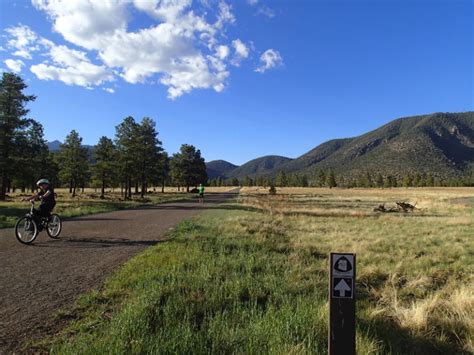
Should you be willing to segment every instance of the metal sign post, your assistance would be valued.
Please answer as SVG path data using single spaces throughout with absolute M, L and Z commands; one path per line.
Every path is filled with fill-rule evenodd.
M 356 351 L 355 334 L 355 290 L 356 268 L 356 255 L 347 253 L 330 253 L 330 260 L 329 297 L 330 318 L 329 316 L 329 332 L 328 347 L 330 355 L 355 355 Z

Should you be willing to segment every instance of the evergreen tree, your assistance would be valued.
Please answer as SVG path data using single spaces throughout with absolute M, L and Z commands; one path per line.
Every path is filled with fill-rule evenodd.
M 307 187 L 309 186 L 308 179 L 306 175 L 302 175 L 301 177 L 300 184 L 301 187 Z
M 337 185 L 337 184 L 334 172 L 331 170 L 328 175 L 327 178 L 327 186 L 330 188 L 336 187 Z
M 379 173 L 378 172 L 376 179 L 376 186 L 379 188 L 383 188 L 384 186 L 384 181 L 383 176 Z
M 3 73 L 0 82 L 0 200 L 6 199 L 6 193 L 16 169 L 14 162 L 14 158 L 17 154 L 18 147 L 14 144 L 18 135 L 27 126 L 29 122 L 25 117 L 29 111 L 26 107 L 27 103 L 36 99 L 34 95 L 25 95 L 24 91 L 27 87 L 22 78 L 17 75 L 10 73 Z
M 319 170 L 319 172 L 317 174 L 317 186 L 322 187 L 326 186 L 326 175 L 324 171 L 323 170 Z
M 47 147 L 43 132 L 43 128 L 41 124 L 33 120 L 29 120 L 27 129 L 17 133 L 15 140 L 16 153 L 13 159 L 13 164 L 15 168 L 14 176 L 14 183 L 24 191 L 27 187 L 33 191 L 36 187 L 35 182 L 42 177 L 48 177 L 48 179 L 54 179 L 54 176 L 48 176 L 47 173 L 51 172 L 49 159 L 49 151 Z
M 253 186 L 253 180 L 248 176 L 247 175 L 244 179 L 244 186 Z
M 76 196 L 76 188 L 80 186 L 84 187 L 89 172 L 88 157 L 88 149 L 82 146 L 82 139 L 74 129 L 66 138 L 64 143 L 60 147 L 59 157 L 60 167 L 60 176 L 62 180 L 68 183 L 70 191 L 73 197 Z
M 153 182 L 157 183 L 161 180 L 163 168 L 163 155 L 162 157 L 163 150 L 161 141 L 158 140 L 158 134 L 155 128 L 155 123 L 152 119 L 145 117 L 138 126 L 137 135 L 138 133 L 137 141 L 138 169 L 141 186 L 141 197 L 143 198 L 148 188 L 148 183 Z
M 132 196 L 132 188 L 133 178 L 137 176 L 138 172 L 139 152 L 139 126 L 136 122 L 133 117 L 129 116 L 124 119 L 123 122 L 116 126 L 116 136 L 115 141 L 117 149 L 119 153 L 119 163 L 120 175 L 125 188 L 125 196 L 123 197 L 130 199 Z
M 198 150 L 192 145 L 183 144 L 180 149 L 180 152 L 173 155 L 170 163 L 171 169 L 171 174 L 174 181 L 179 185 L 186 186 L 187 193 L 189 191 L 189 187 L 192 186 L 207 182 L 207 175 L 206 166 L 204 160 L 201 156 L 200 150 Z
M 240 183 L 238 179 L 236 178 L 232 178 L 231 182 L 231 186 L 240 186 Z
M 117 168 L 117 163 L 118 153 L 114 144 L 112 140 L 102 135 L 94 151 L 94 158 L 96 163 L 93 167 L 93 172 L 96 180 L 100 181 L 101 191 L 100 198 L 105 198 L 105 188 L 111 184 L 115 175 Z
M 279 187 L 283 187 L 288 186 L 288 179 L 285 172 L 281 170 L 280 170 L 276 177 L 275 181 L 275 185 Z
M 407 188 L 413 186 L 413 179 L 411 175 L 410 174 L 406 174 L 408 175 L 405 175 L 402 182 L 403 186 Z

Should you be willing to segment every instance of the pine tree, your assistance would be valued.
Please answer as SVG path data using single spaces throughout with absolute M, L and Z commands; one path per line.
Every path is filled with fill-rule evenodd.
M 17 75 L 10 73 L 3 73 L 0 83 L 0 200 L 5 200 L 8 186 L 9 187 L 16 168 L 14 162 L 14 158 L 17 154 L 18 147 L 14 144 L 18 135 L 27 126 L 29 122 L 25 117 L 29 111 L 26 107 L 27 103 L 36 99 L 34 95 L 25 95 L 24 91 L 27 87 L 22 78 Z
M 284 187 L 288 186 L 288 179 L 286 174 L 284 171 L 280 170 L 276 177 L 275 181 L 275 185 L 279 187 Z
M 326 186 L 326 175 L 324 171 L 323 170 L 319 170 L 319 172 L 317 174 L 317 186 L 322 187 Z
M 408 175 L 405 175 L 402 182 L 403 186 L 407 188 L 413 186 L 413 179 L 411 175 L 410 174 L 406 174 Z
M 383 188 L 384 186 L 384 181 L 383 177 L 379 172 L 376 178 L 376 186 L 379 188 Z
M 180 152 L 173 155 L 170 163 L 171 169 L 171 174 L 173 179 L 178 185 L 185 186 L 189 193 L 189 187 L 200 184 L 200 183 L 204 184 L 208 181 L 206 167 L 204 160 L 201 156 L 201 152 L 192 145 L 183 144 L 180 149 Z
M 94 153 L 95 165 L 93 166 L 93 170 L 96 180 L 100 181 L 101 191 L 100 199 L 105 198 L 105 188 L 111 184 L 115 175 L 117 168 L 118 153 L 114 144 L 112 140 L 104 136 L 102 136 L 99 141 L 95 148 Z
M 125 188 L 125 196 L 123 197 L 130 199 L 132 196 L 132 187 L 133 179 L 138 175 L 139 149 L 138 147 L 139 143 L 139 126 L 136 122 L 133 117 L 129 116 L 124 119 L 116 128 L 116 136 L 115 141 L 117 149 L 119 153 L 119 159 L 120 175 Z
M 161 180 L 163 168 L 163 155 L 162 157 L 163 150 L 161 141 L 159 141 L 157 132 L 155 128 L 156 124 L 152 119 L 145 116 L 138 127 L 137 147 L 139 179 L 141 184 L 141 198 L 143 198 L 148 188 L 148 184 L 151 182 L 157 183 Z
M 335 175 L 333 171 L 331 170 L 328 175 L 327 178 L 327 186 L 330 188 L 336 187 L 337 185 Z
M 73 197 L 76 196 L 76 188 L 80 186 L 84 186 L 89 173 L 88 156 L 87 148 L 82 146 L 82 139 L 74 129 L 66 138 L 64 144 L 61 145 L 59 154 L 60 168 L 60 175 L 61 179 L 69 184 L 70 191 Z

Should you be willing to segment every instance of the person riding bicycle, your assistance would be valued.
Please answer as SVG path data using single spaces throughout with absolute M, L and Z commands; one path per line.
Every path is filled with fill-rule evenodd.
M 204 184 L 200 184 L 198 188 L 198 190 L 199 202 L 202 203 L 204 202 L 204 197 L 205 187 L 202 185 Z
M 50 183 L 47 179 L 39 179 L 36 184 L 39 189 L 40 189 L 38 193 L 31 197 L 26 199 L 29 201 L 41 200 L 41 203 L 39 207 L 35 212 L 36 215 L 40 217 L 50 217 L 52 211 L 56 205 L 54 189 L 52 187 Z

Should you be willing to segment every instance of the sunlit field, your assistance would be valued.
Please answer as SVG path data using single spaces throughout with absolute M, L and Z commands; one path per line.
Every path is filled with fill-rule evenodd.
M 328 312 L 328 252 L 357 252 L 357 349 L 359 354 L 468 354 L 474 352 L 473 336 L 474 328 L 474 194 L 472 189 L 398 189 L 378 190 L 282 189 L 273 197 L 246 187 L 237 201 L 182 223 L 169 235 L 170 239 L 134 258 L 108 279 L 104 287 L 81 297 L 74 309 L 58 313 L 58 320 L 73 319 L 61 335 L 37 345 L 36 349 L 53 349 L 53 353 L 270 353 L 285 354 L 326 353 Z M 397 201 L 416 203 L 417 209 L 413 212 L 375 213 L 372 209 L 380 204 L 392 205 Z

